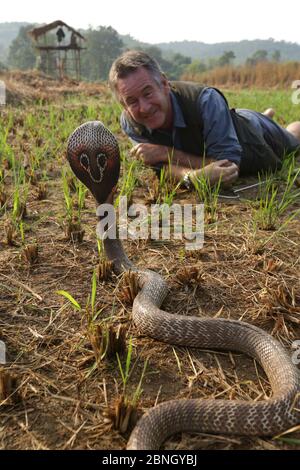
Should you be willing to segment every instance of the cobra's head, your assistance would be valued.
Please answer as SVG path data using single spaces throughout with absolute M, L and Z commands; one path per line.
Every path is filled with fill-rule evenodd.
M 116 185 L 119 177 L 120 165 L 120 158 L 119 147 L 116 139 L 112 133 L 99 121 L 90 121 L 79 126 L 69 137 L 67 149 L 67 158 L 73 171 L 78 178 L 88 187 L 99 204 L 104 203 L 107 199 L 112 190 Z

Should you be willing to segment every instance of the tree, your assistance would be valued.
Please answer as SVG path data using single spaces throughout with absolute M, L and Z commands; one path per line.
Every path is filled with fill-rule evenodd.
M 172 76 L 169 78 L 175 79 L 179 79 L 180 77 L 184 72 L 187 66 L 191 64 L 192 61 L 190 57 L 185 56 L 179 53 L 175 53 L 173 57 L 171 62 L 172 66 Z
M 267 61 L 268 52 L 265 50 L 257 50 L 251 57 L 247 59 L 246 64 L 251 65 L 255 65 L 260 62 L 264 62 Z
M 100 26 L 97 30 L 89 29 L 85 36 L 87 40 L 86 45 L 87 49 L 82 56 L 82 76 L 91 80 L 106 80 L 112 63 L 121 53 L 124 45 L 117 32 L 111 26 L 107 27 Z
M 36 60 L 36 56 L 32 41 L 28 35 L 27 32 L 32 29 L 35 25 L 28 25 L 20 28 L 18 35 L 12 42 L 9 49 L 8 64 L 12 67 L 17 68 L 22 70 L 31 69 L 35 67 Z
M 280 62 L 281 56 L 281 54 L 280 49 L 279 51 L 278 49 L 274 51 L 272 55 L 272 60 L 275 62 Z
M 162 56 L 162 51 L 159 47 L 155 46 L 148 46 L 146 47 L 138 47 L 135 49 L 141 50 L 145 52 L 157 61 L 160 66 L 162 70 L 167 76 L 167 78 L 171 80 L 178 80 L 185 70 L 186 66 L 191 63 L 191 58 L 178 53 L 173 54 L 170 58 L 167 59 Z
M 218 59 L 218 65 L 222 67 L 226 65 L 230 65 L 231 61 L 236 57 L 233 51 L 225 51 L 222 56 Z
M 193 60 L 190 64 L 186 66 L 184 72 L 189 75 L 196 75 L 206 71 L 207 68 L 205 64 L 199 60 Z

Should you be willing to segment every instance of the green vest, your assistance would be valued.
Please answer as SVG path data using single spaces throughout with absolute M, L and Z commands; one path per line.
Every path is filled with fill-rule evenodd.
M 205 144 L 203 136 L 203 127 L 202 116 L 198 114 L 197 102 L 198 98 L 206 86 L 197 84 L 190 82 L 175 81 L 170 83 L 171 88 L 177 100 L 182 111 L 183 117 L 187 127 L 183 128 L 178 128 L 182 150 L 185 152 L 200 156 L 205 155 Z M 233 122 L 242 150 L 242 156 L 240 166 L 240 175 L 257 174 L 258 171 L 269 170 L 274 170 L 282 165 L 281 159 L 275 154 L 271 148 L 265 141 L 256 131 L 248 119 L 236 113 L 233 108 L 230 111 Z M 162 145 L 166 145 L 162 134 L 154 131 L 150 132 L 143 126 L 136 123 L 126 112 L 126 118 L 134 129 L 134 131 L 146 139 L 150 143 Z M 223 97 L 228 107 L 228 103 L 224 95 L 218 89 L 214 88 Z

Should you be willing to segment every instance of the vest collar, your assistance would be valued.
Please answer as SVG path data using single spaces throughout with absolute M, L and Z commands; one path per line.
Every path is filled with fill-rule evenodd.
M 173 91 L 171 89 L 170 93 L 171 97 L 171 101 L 173 109 L 173 127 L 183 128 L 187 127 L 184 119 L 183 114 L 176 97 Z

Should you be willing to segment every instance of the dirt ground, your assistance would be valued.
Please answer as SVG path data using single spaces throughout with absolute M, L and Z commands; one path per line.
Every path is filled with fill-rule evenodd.
M 18 233 L 10 246 L 7 241 L 7 225 L 12 209 L 13 178 L 8 168 L 4 185 L 8 200 L 5 210 L 0 211 L 0 338 L 7 345 L 7 362 L 1 370 L 0 449 L 124 449 L 132 428 L 132 424 L 123 432 L 116 428 L 116 409 L 119 405 L 124 388 L 116 356 L 96 361 L 89 333 L 85 306 L 91 293 L 91 277 L 99 262 L 95 231 L 96 227 L 95 204 L 89 193 L 81 219 L 85 233 L 81 244 L 67 239 L 63 224 L 65 211 L 60 178 L 60 160 L 50 159 L 47 165 L 47 193 L 44 199 L 37 199 L 37 182 L 30 184 L 25 218 L 27 242 L 38 244 L 38 258 L 31 265 L 24 256 L 24 245 Z M 282 231 L 251 231 L 251 223 L 257 189 L 243 193 L 242 199 L 219 198 L 218 221 L 206 226 L 204 247 L 190 252 L 184 250 L 184 242 L 176 240 L 166 241 L 137 240 L 123 242 L 129 257 L 139 266 L 155 270 L 167 280 L 170 290 L 163 305 L 164 309 L 175 314 L 241 319 L 264 329 L 277 338 L 292 354 L 291 343 L 300 338 L 299 217 L 294 219 Z M 148 362 L 136 415 L 133 420 L 158 403 L 175 398 L 212 398 L 252 400 L 267 399 L 272 391 L 262 370 L 253 360 L 238 353 L 227 353 L 201 350 L 175 347 L 138 335 L 131 320 L 131 304 L 127 302 L 121 277 L 112 274 L 108 281 L 98 280 L 96 306 L 111 328 L 125 328 L 127 343 L 132 336 L 132 370 L 126 391 L 130 399 L 138 385 L 145 361 Z M 190 434 L 175 435 L 164 444 L 165 449 L 297 449 L 300 433 L 297 429 L 281 438 L 258 438 L 220 435 Z M 58 84 L 40 75 L 15 73 L 10 76 L 9 94 L 11 104 L 23 104 L 37 98 L 54 100 L 65 93 L 87 92 L 87 97 L 104 89 L 102 84 L 84 87 L 78 83 Z M 149 202 L 149 194 L 153 181 L 146 172 L 140 174 L 133 195 L 133 202 Z M 196 194 L 180 188 L 174 202 L 196 202 Z M 84 309 L 80 311 L 57 293 L 58 289 L 68 291 Z M 256 181 L 250 179 L 237 182 L 238 187 Z M 8 140 L 13 146 L 15 137 L 12 132 Z M 265 246 L 262 242 L 273 234 L 273 238 Z M 121 362 L 125 364 L 126 354 L 121 354 Z M 3 112 L 2 123 L 7 121 Z

